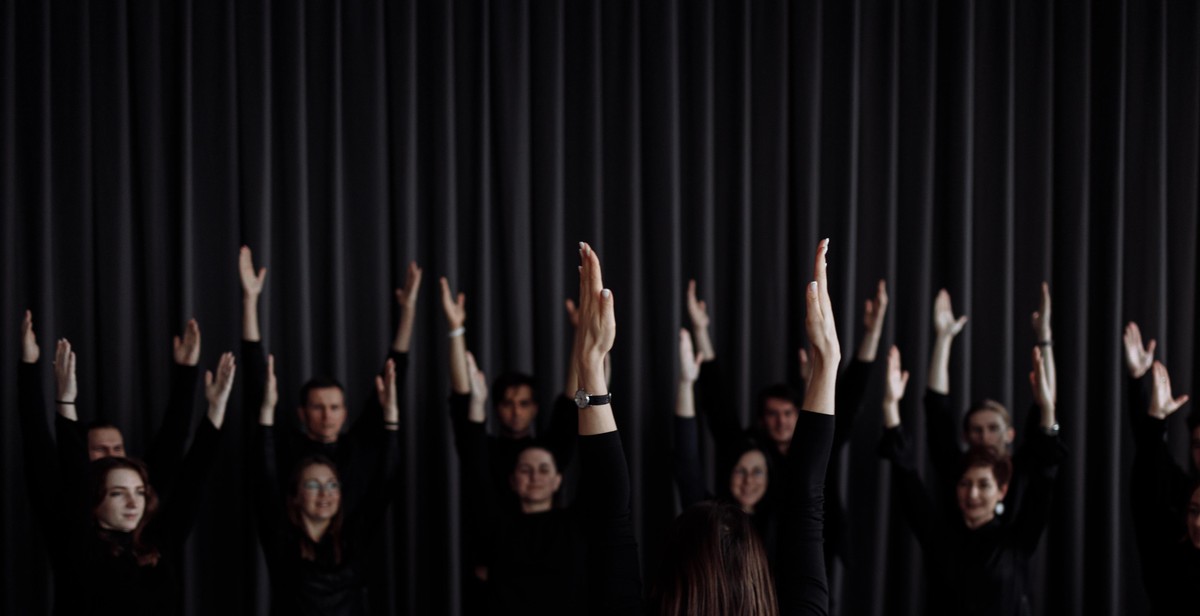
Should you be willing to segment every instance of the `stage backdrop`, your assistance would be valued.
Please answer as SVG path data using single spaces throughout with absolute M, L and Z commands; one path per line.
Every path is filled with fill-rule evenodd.
M 803 334 L 803 295 L 817 238 L 831 237 L 831 288 L 846 357 L 861 335 L 861 303 L 883 277 L 893 298 L 883 344 L 898 343 L 913 374 L 908 402 L 920 400 L 930 346 L 932 297 L 944 286 L 970 322 L 952 350 L 952 398 L 957 409 L 984 395 L 1011 405 L 1021 426 L 1030 400 L 1027 375 L 1039 281 L 1052 285 L 1062 433 L 1071 450 L 1034 574 L 1039 614 L 1138 614 L 1146 609 L 1128 507 L 1131 440 L 1123 411 L 1122 324 L 1137 319 L 1172 372 L 1176 391 L 1196 393 L 1197 185 L 1200 162 L 1200 12 L 1192 1 L 614 1 L 6 1 L 0 2 L 0 316 L 2 436 L 0 612 L 44 613 L 51 593 L 44 549 L 26 499 L 14 390 L 21 312 L 33 309 L 49 392 L 53 340 L 67 336 L 78 350 L 81 414 L 119 424 L 136 454 L 161 422 L 172 337 L 191 316 L 201 322 L 204 367 L 240 341 L 238 247 L 248 243 L 269 273 L 261 309 L 266 347 L 278 357 L 284 429 L 294 429 L 295 390 L 311 374 L 328 371 L 345 381 L 354 410 L 366 401 L 398 315 L 392 295 L 410 259 L 426 268 L 402 418 L 405 484 L 390 521 L 390 592 L 375 605 L 394 613 L 457 613 L 460 608 L 459 485 L 447 418 L 446 328 L 436 296 L 438 275 L 467 293 L 467 340 L 490 375 L 508 367 L 538 374 L 545 408 L 563 381 L 571 329 L 561 303 L 576 293 L 576 241 L 593 242 L 617 299 L 612 391 L 633 478 L 635 518 L 646 572 L 655 568 L 663 529 L 677 511 L 667 452 L 686 280 L 695 277 L 712 313 L 717 350 L 730 363 L 744 414 L 757 387 L 792 376 Z M 847 451 L 848 505 L 853 512 L 854 568 L 835 577 L 844 614 L 920 614 L 919 554 L 907 528 L 891 511 L 887 467 L 877 459 L 879 376 Z M 189 614 L 264 612 L 265 586 L 245 497 L 243 409 L 234 407 L 185 568 Z M 1172 422 L 1171 448 L 1184 460 L 1183 411 Z M 909 404 L 905 419 L 920 427 L 920 404 Z

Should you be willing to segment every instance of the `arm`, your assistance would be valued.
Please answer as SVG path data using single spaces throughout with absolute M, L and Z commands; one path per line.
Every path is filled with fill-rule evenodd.
M 40 352 L 33 327 L 31 311 L 26 310 L 21 327 L 22 347 L 21 360 L 17 366 L 17 389 L 18 411 L 22 437 L 21 442 L 27 487 L 35 519 L 45 523 L 44 530 L 50 531 L 60 509 L 61 491 L 58 466 L 54 454 L 55 448 L 46 420 L 46 408 L 38 363 Z M 47 532 L 48 537 L 54 533 Z
M 1144 347 L 1140 330 L 1136 322 L 1130 322 L 1126 325 L 1123 336 L 1125 362 L 1129 377 L 1127 381 L 1127 410 L 1134 436 L 1135 446 L 1149 443 L 1153 445 L 1154 439 L 1165 440 L 1165 423 L 1153 421 L 1145 412 L 1153 390 L 1152 380 L 1148 375 L 1153 364 L 1156 341 L 1152 339 Z
M 153 486 L 163 495 L 169 493 L 179 464 L 182 459 L 191 421 L 197 378 L 197 365 L 199 360 L 201 344 L 200 330 L 196 321 L 192 318 L 186 325 L 183 337 L 176 336 L 173 341 L 174 349 L 169 398 L 163 421 L 146 455 L 146 463 L 151 473 Z
M 466 361 L 465 325 L 466 314 L 465 309 L 465 294 L 460 292 L 456 296 L 452 296 L 448 281 L 445 277 L 440 278 L 442 303 L 449 330 L 450 348 L 449 358 L 450 362 L 451 388 L 455 394 L 466 394 L 470 392 L 469 374 Z
M 242 245 L 239 255 L 239 275 L 243 292 L 243 333 L 242 337 L 244 341 L 261 342 L 261 335 L 257 310 L 258 300 L 264 288 L 265 279 L 267 268 L 262 268 L 255 272 L 250 248 Z
M 379 404 L 383 411 L 383 424 L 384 430 L 381 449 L 363 502 L 358 510 L 359 514 L 349 527 L 361 533 L 360 537 L 369 538 L 375 536 L 376 532 L 382 525 L 385 513 L 398 492 L 397 485 L 399 478 L 399 413 L 396 382 L 397 378 L 395 362 L 388 360 L 383 376 L 377 376 L 375 382 L 376 391 Z
M 397 353 L 407 353 L 411 346 L 411 340 L 416 310 L 416 304 L 423 272 L 415 261 L 409 264 L 406 276 L 405 287 L 393 291 L 400 309 L 400 317 L 391 349 Z
M 1052 379 L 1054 368 L 1043 353 L 1043 347 L 1039 345 L 1033 348 L 1033 367 L 1029 376 L 1035 404 L 1040 412 L 1040 429 L 1032 433 L 1027 441 L 1030 463 L 1030 482 L 1017 510 L 1015 525 L 1018 543 L 1026 552 L 1033 552 L 1049 519 L 1052 493 L 1057 468 L 1066 454 L 1057 433 L 1055 412 L 1057 385 Z
M 852 433 L 857 416 L 865 406 L 871 371 L 875 361 L 889 302 L 885 282 L 881 279 L 878 283 L 875 297 L 865 301 L 864 312 L 864 333 L 856 354 L 851 360 L 837 381 L 837 407 L 839 411 L 836 416 L 833 448 L 836 452 L 848 441 Z M 806 355 L 803 364 L 808 364 Z
M 722 459 L 729 458 L 737 440 L 743 433 L 743 427 L 737 413 L 737 408 L 722 365 L 717 360 L 715 350 L 709 334 L 710 319 L 707 310 L 707 302 L 696 299 L 696 283 L 691 279 L 687 291 L 687 307 L 694 335 L 696 353 L 706 365 L 693 384 L 693 400 L 699 399 L 695 405 L 696 409 L 707 418 L 708 428 Z
M 697 429 L 693 396 L 693 386 L 699 375 L 703 355 L 694 351 L 691 337 L 686 329 L 681 329 L 679 336 L 680 373 L 677 388 L 674 424 L 675 441 L 674 454 L 675 476 L 679 488 L 682 508 L 686 508 L 706 498 L 701 471 Z
M 784 505 L 778 554 L 777 588 L 781 614 L 828 614 L 829 596 L 822 545 L 824 530 L 824 481 L 833 438 L 837 373 L 841 352 L 828 291 L 826 258 L 829 242 L 827 238 L 819 244 L 814 263 L 814 280 L 806 286 L 806 329 L 812 349 L 810 382 L 806 388 L 804 401 L 785 463 L 784 480 Z
M 953 315 L 950 294 L 943 288 L 935 298 L 934 313 L 934 326 L 936 337 L 930 362 L 927 388 L 934 392 L 944 395 L 949 393 L 949 367 L 950 349 L 955 337 L 962 331 L 967 321 L 967 316 L 963 315 L 956 319 Z

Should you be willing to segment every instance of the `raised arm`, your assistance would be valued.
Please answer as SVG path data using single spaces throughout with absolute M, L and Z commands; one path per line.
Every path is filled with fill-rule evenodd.
M 1046 386 L 1053 390 L 1057 391 L 1056 363 L 1054 359 L 1052 330 L 1051 325 L 1051 298 L 1048 283 L 1044 281 L 1041 285 L 1041 297 L 1039 309 L 1031 314 L 1031 321 L 1037 340 L 1037 345 L 1041 350 L 1045 372 Z
M 76 407 L 78 388 L 76 372 L 76 356 L 69 341 L 65 338 L 59 340 L 56 345 L 56 355 L 54 365 L 56 381 L 56 403 L 57 414 L 64 419 L 74 422 L 79 422 Z
M 701 475 L 698 439 L 693 396 L 693 386 L 699 375 L 703 356 L 694 350 L 692 338 L 687 329 L 681 328 L 679 335 L 679 349 L 680 373 L 678 378 L 674 425 L 675 439 L 674 456 L 675 474 L 680 493 L 681 503 L 684 508 L 705 499 L 706 493 Z
M 26 483 L 35 517 L 43 527 L 50 543 L 54 543 L 53 520 L 58 519 L 63 487 L 54 454 L 55 448 L 46 419 L 46 409 L 39 366 L 40 351 L 34 330 L 31 311 L 26 310 L 21 325 L 21 360 L 17 367 L 17 388 L 18 412 L 22 435 L 20 441 L 23 457 Z
M 784 474 L 784 505 L 778 554 L 777 588 L 781 614 L 828 614 L 829 596 L 822 545 L 824 520 L 824 481 L 833 438 L 837 374 L 841 353 L 828 289 L 827 260 L 829 239 L 819 242 L 815 258 L 813 279 L 806 287 L 806 330 L 812 349 L 811 361 L 812 373 L 785 464 Z
M 838 408 L 833 446 L 835 453 L 849 440 L 854 428 L 855 420 L 866 404 L 866 396 L 886 316 L 889 301 L 885 280 L 880 280 L 877 284 L 875 296 L 864 301 L 864 333 L 855 356 L 847 365 L 839 377 L 836 403 Z
M 949 393 L 949 367 L 950 349 L 955 338 L 965 326 L 968 319 L 966 315 L 955 318 L 953 314 L 950 294 L 943 288 L 935 298 L 933 315 L 934 329 L 936 336 L 930 361 L 927 389 L 944 395 Z
M 716 359 L 716 352 L 709 333 L 710 318 L 708 312 L 706 302 L 697 298 L 696 287 L 696 282 L 693 278 L 688 284 L 687 293 L 687 307 L 694 334 L 695 346 L 702 361 L 711 361 Z
M 267 269 L 264 267 L 255 272 L 251 249 L 247 246 L 242 246 L 239 255 L 239 273 L 243 294 L 243 340 L 257 342 L 262 341 L 257 309 L 259 297 L 263 291 Z
M 155 488 L 162 494 L 168 493 L 172 487 L 174 478 L 184 454 L 188 433 L 192 420 L 201 345 L 201 333 L 196 319 L 191 319 L 185 325 L 183 335 L 173 337 L 173 362 L 171 369 L 169 397 L 160 427 L 146 454 L 146 461 Z
M 889 351 L 885 394 L 882 407 L 885 429 L 897 428 L 901 422 L 899 410 L 899 403 L 904 395 L 909 377 L 909 371 L 901 369 L 901 355 L 897 346 L 893 345 Z
M 465 294 L 461 292 L 455 296 L 451 293 L 449 283 L 446 277 L 440 277 L 442 305 L 449 329 L 450 351 L 449 355 L 451 384 L 452 392 L 456 394 L 466 394 L 470 393 L 469 375 L 466 362 L 465 321 L 466 317 L 465 304 Z
M 885 321 L 889 300 L 885 280 L 881 279 L 877 284 L 875 297 L 864 301 L 864 333 L 856 354 L 856 359 L 861 362 L 870 363 L 875 360 Z
M 692 326 L 697 354 L 706 365 L 693 384 L 695 407 L 707 420 L 708 429 L 718 449 L 718 458 L 723 460 L 731 457 L 743 432 L 743 428 L 732 393 L 732 389 L 724 376 L 724 368 L 718 360 L 709 333 L 710 320 L 707 302 L 697 299 L 695 280 L 689 280 L 686 297 L 688 313 Z
M 1032 366 L 1029 377 L 1035 405 L 1039 408 L 1041 416 L 1040 431 L 1030 435 L 1027 440 L 1032 462 L 1028 487 L 1017 508 L 1015 524 L 1017 540 L 1026 552 L 1032 552 L 1036 547 L 1050 516 L 1053 489 L 1058 466 L 1066 455 L 1059 438 L 1055 410 L 1057 387 L 1051 376 L 1053 369 L 1043 352 L 1043 346 L 1033 347 Z
M 400 317 L 393 343 L 391 348 L 398 353 L 407 353 L 410 349 L 418 296 L 423 272 L 415 261 L 409 263 L 404 287 L 395 289 L 394 293 L 400 309 Z

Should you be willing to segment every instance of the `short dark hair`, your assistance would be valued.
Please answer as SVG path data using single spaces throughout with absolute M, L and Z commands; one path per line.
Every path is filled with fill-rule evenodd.
M 491 392 L 496 402 L 502 400 L 508 389 L 513 387 L 528 386 L 535 395 L 537 390 L 535 378 L 531 375 L 518 372 L 505 372 L 496 377 L 493 382 Z
M 558 473 L 563 474 L 564 470 L 560 464 L 558 456 L 552 447 L 548 443 L 541 439 L 526 439 L 515 451 L 513 457 L 513 467 L 509 469 L 509 474 L 515 473 L 519 459 L 524 452 L 533 449 L 540 449 L 546 451 L 550 456 Z
M 300 390 L 299 405 L 302 407 L 307 406 L 310 392 L 315 389 L 319 389 L 336 388 L 344 394 L 345 389 L 341 383 L 336 379 L 330 376 L 320 375 L 311 378 L 303 384 Z
M 111 422 L 104 419 L 94 419 L 86 424 L 85 433 L 89 433 L 93 430 L 102 429 L 113 429 L 121 433 L 121 429 Z
M 799 409 L 800 404 L 798 392 L 792 387 L 785 383 L 776 383 L 763 388 L 757 393 L 755 408 L 757 417 L 761 418 L 765 412 L 766 406 L 767 399 L 783 399 L 789 401 Z
M 1012 476 L 1012 465 L 1011 458 L 1005 453 L 1000 453 L 989 447 L 983 446 L 971 447 L 963 456 L 961 467 L 962 475 L 969 469 L 978 467 L 989 468 L 992 472 L 998 486 L 1007 486 Z
M 1013 427 L 1012 417 L 1004 405 L 997 401 L 990 399 L 982 399 L 971 406 L 963 418 L 962 428 L 965 433 L 969 430 L 969 423 L 970 417 L 979 412 L 989 411 L 997 413 L 1004 421 L 1007 429 Z

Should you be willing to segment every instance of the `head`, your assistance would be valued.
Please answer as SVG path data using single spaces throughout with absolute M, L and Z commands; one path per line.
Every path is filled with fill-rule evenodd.
M 1200 412 L 1193 410 L 1188 414 L 1187 425 L 1190 436 L 1190 450 L 1194 473 L 1200 473 Z
M 1012 470 L 1011 460 L 1006 454 L 998 453 L 992 448 L 984 446 L 971 448 L 964 456 L 963 471 L 956 489 L 957 501 L 967 528 L 974 529 L 989 523 L 995 517 L 996 505 L 1002 501 L 1006 494 Z
M 1015 431 L 1012 425 L 1011 416 L 1003 405 L 993 400 L 985 399 L 972 406 L 968 411 L 963 421 L 964 436 L 970 447 L 986 446 L 992 448 L 998 453 L 1004 453 L 1008 451 L 1015 437 Z
M 782 450 L 787 448 L 791 441 L 798 416 L 797 396 L 795 390 L 785 384 L 776 384 L 768 387 L 759 392 L 757 405 L 758 417 L 764 432 L 774 445 Z
M 532 446 L 526 448 L 518 454 L 510 479 L 510 485 L 518 497 L 523 511 L 528 512 L 548 511 L 552 507 L 554 497 L 561 486 L 562 476 L 558 470 L 554 457 L 549 450 L 539 446 Z
M 88 425 L 87 434 L 87 447 L 89 462 L 105 457 L 113 457 L 124 458 L 126 454 L 122 433 L 115 425 L 102 421 L 95 421 Z
M 749 513 L 753 513 L 756 506 L 761 500 L 767 489 L 769 476 L 768 467 L 768 460 L 763 451 L 756 446 L 750 446 L 743 451 L 737 459 L 731 471 L 729 488 L 730 494 L 743 510 Z
M 330 377 L 314 377 L 304 384 L 300 391 L 301 405 L 298 410 L 299 420 L 309 438 L 322 443 L 335 443 L 347 417 L 345 402 L 344 388 L 337 380 Z
M 651 592 L 651 610 L 663 615 L 695 615 L 702 616 L 732 614 L 774 615 L 778 613 L 773 582 L 765 551 L 749 516 L 732 504 L 705 501 L 688 508 L 674 522 L 669 531 L 666 553 L 656 581 Z
M 1188 537 L 1192 546 L 1196 549 L 1200 551 L 1200 482 L 1195 482 L 1187 508 L 1187 523 Z
M 89 468 L 89 491 L 92 497 L 92 512 L 98 528 L 102 531 L 128 533 L 132 535 L 132 552 L 140 565 L 157 564 L 158 552 L 153 547 L 143 544 L 141 538 L 142 532 L 157 509 L 157 497 L 150 483 L 147 470 L 141 462 L 127 458 L 103 457 L 92 462 Z M 118 543 L 108 539 L 116 556 L 122 549 Z
M 495 405 L 503 436 L 511 438 L 523 438 L 531 435 L 533 422 L 538 414 L 538 407 L 535 397 L 535 382 L 532 376 L 519 373 L 505 373 L 495 379 L 490 390 L 495 397 Z
M 344 516 L 340 506 L 341 487 L 335 464 L 327 457 L 318 455 L 303 458 L 297 464 L 292 474 L 287 504 L 287 517 L 294 527 L 303 531 L 313 527 L 324 527 L 323 533 L 315 539 L 302 532 L 299 547 L 302 559 L 316 560 L 315 542 L 326 534 L 330 534 L 333 538 L 335 561 L 341 562 L 341 533 Z

